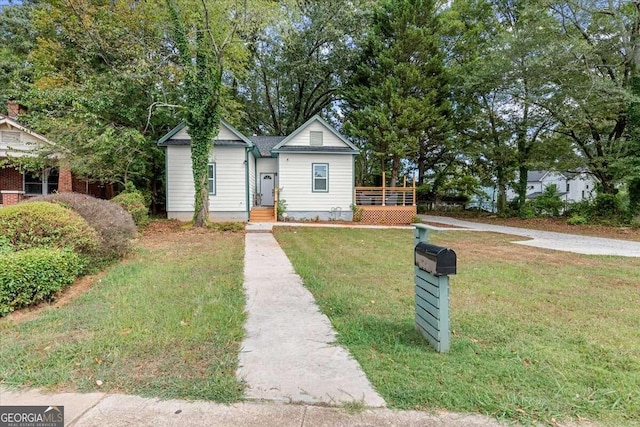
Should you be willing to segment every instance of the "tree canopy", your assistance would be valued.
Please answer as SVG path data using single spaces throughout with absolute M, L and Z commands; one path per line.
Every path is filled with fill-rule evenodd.
M 524 206 L 528 170 L 585 170 L 596 178 L 602 193 L 616 193 L 620 187 L 640 188 L 640 75 L 640 1 L 606 0 L 454 0 L 254 1 L 168 0 L 27 0 L 3 6 L 0 12 L 0 112 L 11 98 L 29 107 L 29 114 L 20 119 L 57 143 L 78 175 L 89 180 L 152 187 L 162 178 L 162 153 L 153 143 L 180 120 L 185 122 L 193 141 L 192 153 L 198 225 L 207 222 L 206 164 L 222 115 L 244 132 L 260 135 L 286 135 L 317 113 L 333 123 L 362 148 L 357 163 L 357 182 L 374 183 L 384 170 L 394 184 L 405 176 L 429 187 L 434 194 L 475 192 L 470 183 L 498 188 L 500 209 L 504 211 L 509 187 L 518 194 L 517 205 Z

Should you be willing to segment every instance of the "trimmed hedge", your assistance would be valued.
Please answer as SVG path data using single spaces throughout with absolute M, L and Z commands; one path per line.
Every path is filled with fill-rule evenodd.
M 99 252 L 102 257 L 109 259 L 121 257 L 131 249 L 131 239 L 135 237 L 137 229 L 131 215 L 119 205 L 106 200 L 98 199 L 87 195 L 76 193 L 57 193 L 32 199 L 28 202 L 44 201 L 58 204 L 68 208 L 79 214 L 100 236 L 100 245 Z
M 16 252 L 22 250 L 38 247 L 69 248 L 78 253 L 89 256 L 94 256 L 99 248 L 99 238 L 97 232 L 78 214 L 68 209 L 56 204 L 44 202 L 35 202 L 31 203 L 22 203 L 0 209 L 0 239 L 6 238 Z
M 143 194 L 137 191 L 131 192 L 123 192 L 114 197 L 111 201 L 119 205 L 128 212 L 130 213 L 136 225 L 141 226 L 147 224 L 149 220 L 148 215 L 148 210 Z
M 52 300 L 63 287 L 72 284 L 83 267 L 80 257 L 70 250 L 36 248 L 0 255 L 0 318 L 17 309 L 43 301 Z

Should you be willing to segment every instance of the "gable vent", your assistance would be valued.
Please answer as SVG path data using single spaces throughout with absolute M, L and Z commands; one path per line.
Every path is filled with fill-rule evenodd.
M 321 131 L 310 131 L 310 146 L 322 146 L 323 144 L 323 132 Z
M 20 140 L 20 132 L 16 132 L 5 131 L 1 132 L 0 131 L 1 137 L 1 142 L 6 143 L 18 143 Z

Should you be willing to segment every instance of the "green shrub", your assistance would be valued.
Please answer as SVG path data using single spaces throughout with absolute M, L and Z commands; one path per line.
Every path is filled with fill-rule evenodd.
M 0 236 L 0 255 L 14 251 L 13 250 L 13 246 L 7 236 L 1 235 Z
M 577 215 L 572 215 L 566 222 L 570 225 L 583 225 L 588 223 L 588 219 L 583 216 Z
M 241 222 L 214 222 L 209 225 L 209 229 L 210 228 L 216 231 L 222 232 L 226 231 L 231 232 L 237 232 L 244 231 L 245 227 L 245 224 Z
M 144 196 L 142 193 L 131 186 L 127 186 L 127 189 L 113 198 L 111 202 L 116 203 L 130 213 L 136 225 L 141 226 L 145 225 L 149 222 L 148 209 Z
M 603 218 L 607 218 L 612 219 L 621 215 L 620 202 L 616 195 L 610 194 L 598 194 L 594 202 L 593 209 L 593 214 L 598 217 Z
M 17 309 L 40 302 L 53 299 L 56 293 L 66 286 L 72 284 L 83 267 L 79 256 L 70 250 L 36 248 L 5 254 L 0 257 L 0 318 Z
M 555 184 L 551 184 L 546 187 L 541 195 L 537 197 L 532 201 L 532 205 L 535 211 L 538 216 L 559 216 L 563 206 L 563 202 Z
M 15 251 L 38 247 L 69 248 L 80 254 L 94 257 L 99 248 L 99 237 L 95 230 L 89 226 L 81 216 L 71 210 L 56 204 L 45 202 L 22 203 L 4 208 L 0 210 L 0 236 L 8 240 Z
M 45 201 L 59 204 L 68 208 L 79 214 L 100 236 L 100 246 L 98 252 L 104 259 L 110 259 L 122 256 L 131 249 L 131 239 L 137 234 L 137 229 L 131 215 L 118 204 L 86 195 L 75 193 L 59 193 L 35 198 L 29 201 Z
M 580 216 L 584 217 L 588 219 L 593 215 L 593 207 L 591 201 L 586 199 L 581 201 L 577 202 L 570 203 L 565 211 L 565 215 L 570 217 L 575 216 Z

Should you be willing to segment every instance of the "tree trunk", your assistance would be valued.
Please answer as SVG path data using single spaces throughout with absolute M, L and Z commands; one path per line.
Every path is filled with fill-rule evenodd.
M 497 206 L 498 213 L 502 214 L 506 212 L 507 205 L 506 196 L 506 184 L 504 168 L 499 166 L 497 169 L 497 181 L 498 179 L 497 185 L 498 189 Z
M 394 156 L 392 160 L 392 171 L 391 178 L 390 187 L 396 187 L 399 178 L 400 158 L 396 156 Z

